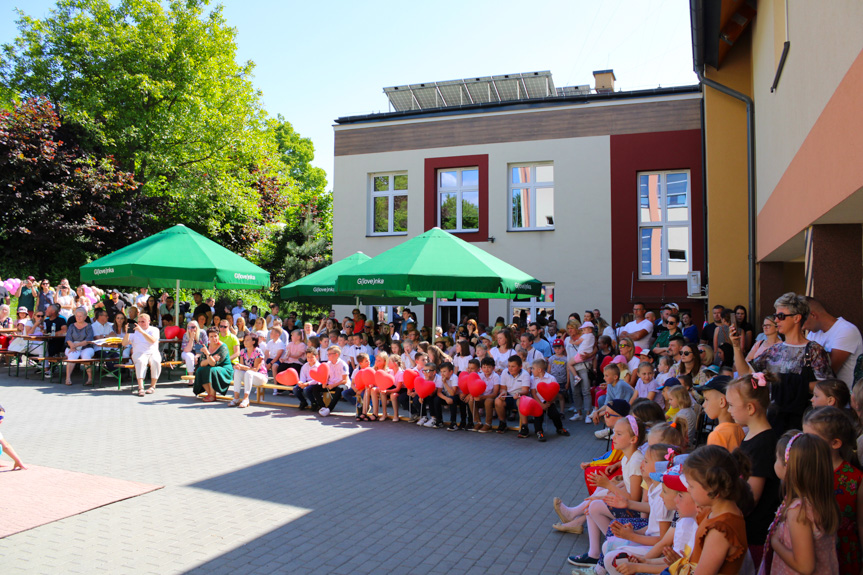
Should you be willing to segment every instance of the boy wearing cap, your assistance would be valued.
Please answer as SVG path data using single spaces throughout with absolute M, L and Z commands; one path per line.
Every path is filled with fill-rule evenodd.
M 707 445 L 718 445 L 725 448 L 730 452 L 734 451 L 744 441 L 745 435 L 742 427 L 734 421 L 729 412 L 727 399 L 725 394 L 727 386 L 732 379 L 727 376 L 716 376 L 705 384 L 695 389 L 704 396 L 704 402 L 702 407 L 707 417 L 718 421 L 718 423 L 707 437 Z

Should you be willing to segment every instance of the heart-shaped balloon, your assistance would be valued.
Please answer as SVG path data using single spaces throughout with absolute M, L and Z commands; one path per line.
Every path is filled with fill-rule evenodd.
M 395 379 L 392 373 L 382 370 L 378 370 L 374 372 L 375 384 L 379 390 L 384 391 L 391 388 L 395 386 Z
M 536 385 L 537 392 L 545 401 L 549 402 L 554 400 L 560 392 L 560 385 L 556 382 L 551 382 L 541 381 Z
M 464 371 L 459 374 L 458 379 L 458 387 L 462 394 L 467 395 L 469 394 L 469 384 L 471 372 Z
M 164 333 L 166 339 L 180 339 L 185 332 L 186 331 L 177 326 L 172 325 L 165 327 Z
M 404 371 L 404 379 L 405 387 L 410 390 L 414 390 L 415 380 L 419 375 L 417 371 L 411 369 Z
M 475 378 L 470 378 L 468 382 L 469 394 L 476 398 L 481 396 L 485 393 L 486 389 L 486 383 L 478 376 Z
M 310 377 L 317 382 L 321 384 L 325 384 L 328 380 L 329 376 L 329 365 L 326 363 L 321 363 L 314 367 L 309 370 Z
M 543 409 L 541 404 L 533 398 L 528 396 L 521 396 L 518 401 L 518 408 L 520 414 L 526 417 L 537 417 L 543 414 Z
M 278 384 L 286 386 L 292 386 L 296 385 L 299 381 L 298 372 L 293 368 L 289 368 L 285 370 L 278 373 L 275 379 Z
M 436 387 L 433 381 L 426 380 L 421 377 L 416 377 L 414 381 L 414 388 L 418 396 L 423 399 L 429 396 L 436 391 Z
M 357 391 L 361 391 L 374 385 L 374 369 L 370 368 L 363 368 L 358 371 L 354 379 L 354 389 Z

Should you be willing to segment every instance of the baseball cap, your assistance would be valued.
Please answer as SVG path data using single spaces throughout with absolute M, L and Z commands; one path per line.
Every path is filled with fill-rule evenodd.
M 109 293 L 113 294 L 117 294 L 120 295 L 120 294 L 119 290 L 115 289 L 114 289 Z
M 27 308 L 23 306 L 21 306 L 17 308 L 17 313 L 27 313 L 29 312 Z
M 681 458 L 685 458 L 685 456 L 679 456 L 674 460 L 675 465 L 664 474 L 662 478 L 662 483 L 674 491 L 683 492 L 688 492 L 688 483 L 682 469 L 682 462 Z
M 695 390 L 702 395 L 705 390 L 713 390 L 725 394 L 728 385 L 733 379 L 729 376 L 721 376 L 717 375 L 701 386 L 696 386 Z
M 676 378 L 675 377 L 671 377 L 671 378 L 666 379 L 662 386 L 660 386 L 656 389 L 662 389 L 668 387 L 668 388 L 677 386 L 682 385 L 680 381 Z
M 563 340 L 559 339 L 555 339 L 552 343 L 552 347 L 564 347 L 564 343 Z
M 35 281 L 35 277 L 31 275 L 27 277 L 27 280 L 34 281 Z
M 625 356 L 621 355 L 617 355 L 612 359 L 611 363 L 614 364 L 627 364 L 628 362 Z
M 593 323 L 590 321 L 586 321 L 581 325 L 581 329 L 585 329 L 588 328 L 592 329 L 595 327 Z
M 625 417 L 630 414 L 631 407 L 628 401 L 621 399 L 615 399 L 605 405 L 606 407 L 622 417 Z
M 642 349 L 641 347 L 637 346 L 635 348 L 635 355 L 645 355 L 649 353 L 649 350 Z

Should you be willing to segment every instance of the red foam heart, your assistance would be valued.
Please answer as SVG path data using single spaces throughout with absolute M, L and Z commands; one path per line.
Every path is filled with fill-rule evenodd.
M 185 333 L 185 330 L 177 326 L 172 325 L 165 327 L 164 333 L 166 339 L 181 339 Z
M 416 377 L 414 381 L 414 388 L 418 396 L 423 399 L 429 396 L 436 391 L 436 387 L 433 381 L 426 380 L 421 377 Z
M 485 393 L 486 389 L 486 383 L 476 374 L 471 375 L 477 375 L 476 379 L 471 377 L 468 383 L 469 394 L 476 398 L 481 396 Z
M 310 377 L 317 382 L 321 384 L 327 383 L 329 376 L 329 365 L 326 363 L 321 363 L 316 366 L 310 369 Z
M 412 369 L 404 371 L 404 379 L 405 387 L 410 390 L 414 389 L 416 379 L 419 375 L 417 371 Z
M 549 382 L 541 381 L 536 385 L 537 393 L 546 401 L 552 401 L 556 398 L 560 391 L 560 385 L 556 382 Z
M 374 386 L 375 382 L 375 370 L 371 367 L 360 369 L 355 380 L 355 389 L 358 391 Z
M 465 395 L 469 395 L 469 384 L 471 372 L 464 371 L 459 374 L 458 379 L 458 386 L 460 391 Z
M 298 372 L 293 368 L 288 368 L 287 370 L 279 372 L 276 377 L 276 382 L 281 385 L 288 386 L 292 386 L 296 385 L 299 381 Z
M 518 408 L 521 415 L 528 417 L 533 416 L 534 418 L 543 414 L 543 409 L 541 404 L 533 398 L 528 396 L 521 396 L 518 401 Z
M 382 370 L 374 371 L 375 384 L 379 390 L 383 391 L 395 386 L 395 379 L 393 375 L 386 371 Z

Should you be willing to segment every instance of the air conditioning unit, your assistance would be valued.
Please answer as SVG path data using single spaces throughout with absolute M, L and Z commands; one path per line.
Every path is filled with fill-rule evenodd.
M 687 273 L 687 294 L 690 299 L 706 299 L 707 296 L 703 292 L 701 281 L 701 271 L 692 271 Z

